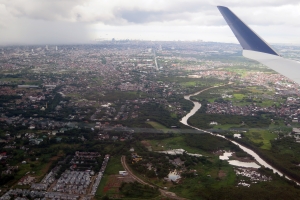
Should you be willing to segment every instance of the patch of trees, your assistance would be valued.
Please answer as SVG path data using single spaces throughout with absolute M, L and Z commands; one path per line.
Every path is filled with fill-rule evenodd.
M 185 111 L 189 111 L 193 108 L 193 104 L 192 102 L 185 99 L 184 98 L 182 95 L 171 95 L 171 96 L 167 98 L 167 101 L 170 103 L 176 103 L 176 102 L 180 103 L 180 106 L 181 104 L 183 110 Z
M 201 149 L 205 151 L 214 151 L 222 149 L 229 149 L 235 152 L 238 152 L 243 151 L 236 145 L 235 145 L 232 143 L 231 142 L 219 137 L 213 136 L 209 134 L 203 133 L 205 134 L 186 134 L 185 137 L 185 142 L 186 142 L 188 146 L 195 147 Z
M 180 127 L 180 122 L 179 124 L 178 118 L 172 118 L 170 112 L 163 107 L 165 106 L 158 104 L 160 103 L 146 103 L 148 104 L 143 104 L 140 108 L 140 113 L 141 113 L 139 117 L 140 119 L 145 121 L 148 119 L 155 121 L 162 124 L 167 127 L 176 126 Z
M 14 177 L 13 175 L 0 175 L 0 186 L 3 185 L 4 185 L 15 178 Z
M 146 174 L 148 178 L 153 178 L 153 172 L 147 168 L 147 163 L 151 163 L 153 168 L 156 168 L 156 173 L 157 177 L 161 179 L 165 177 L 169 174 L 170 170 L 175 169 L 175 166 L 170 163 L 169 160 L 166 155 L 155 152 L 149 152 L 144 146 L 137 142 L 134 146 L 135 151 L 138 155 L 142 157 L 142 160 L 141 160 L 137 162 L 132 162 L 131 156 L 128 152 L 126 156 L 127 162 L 127 163 L 131 163 L 131 167 L 136 171 L 142 174 Z
M 0 95 L 0 102 L 1 104 L 4 103 L 14 100 L 18 99 L 22 99 L 22 97 L 18 95 Z
M 270 199 L 274 200 L 289 199 L 299 199 L 300 190 L 293 187 L 285 186 L 277 186 L 273 184 L 268 182 L 263 182 L 265 183 L 255 184 L 251 185 L 251 187 L 241 187 L 229 186 L 217 188 L 211 186 L 197 190 L 197 192 L 194 196 L 195 199 L 207 199 L 212 200 L 233 199 L 240 199 L 247 200 L 260 199 L 265 200 Z

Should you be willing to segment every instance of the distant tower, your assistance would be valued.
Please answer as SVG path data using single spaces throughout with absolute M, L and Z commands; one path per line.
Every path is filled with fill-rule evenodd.
M 159 45 L 159 51 L 162 51 L 162 45 Z
M 46 45 L 45 49 L 48 50 L 48 45 Z
M 56 46 L 55 50 L 56 48 L 56 51 L 58 51 L 58 47 Z
M 34 51 L 35 50 L 31 49 L 32 53 L 34 53 Z

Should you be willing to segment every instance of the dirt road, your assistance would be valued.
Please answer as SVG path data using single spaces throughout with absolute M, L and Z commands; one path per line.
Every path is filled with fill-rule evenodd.
M 144 181 L 138 177 L 134 175 L 128 166 L 126 162 L 125 156 L 123 156 L 122 155 L 121 160 L 122 165 L 124 168 L 133 179 L 140 183 L 144 185 L 147 185 L 153 188 L 158 187 L 150 183 L 148 183 Z M 181 200 L 185 200 L 187 199 L 183 198 L 176 196 L 176 194 L 172 192 L 166 191 L 168 190 L 164 190 L 160 188 L 159 187 L 159 191 L 162 193 L 160 194 L 170 199 Z

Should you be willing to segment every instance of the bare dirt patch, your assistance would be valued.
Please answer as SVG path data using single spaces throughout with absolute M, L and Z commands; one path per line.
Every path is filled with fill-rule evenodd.
M 151 146 L 150 142 L 146 140 L 144 140 L 140 142 L 142 143 L 142 144 L 147 147 Z
M 223 178 L 226 177 L 227 174 L 222 170 L 219 170 L 218 175 L 219 178 Z
M 124 182 L 128 183 L 130 182 L 134 182 L 134 180 L 131 176 L 127 175 L 128 176 L 116 175 L 110 175 L 108 180 L 104 188 L 103 189 L 103 193 L 105 194 L 109 194 L 110 197 L 115 198 L 121 198 L 124 196 L 119 192 L 119 188 L 120 188 L 122 183 Z
M 143 144 L 141 145 L 143 145 L 150 151 L 152 151 L 152 147 L 149 141 L 144 140 L 140 142 Z
M 235 153 L 233 153 L 231 157 L 231 160 L 237 160 L 241 162 L 255 162 L 255 160 L 251 157 L 237 157 Z

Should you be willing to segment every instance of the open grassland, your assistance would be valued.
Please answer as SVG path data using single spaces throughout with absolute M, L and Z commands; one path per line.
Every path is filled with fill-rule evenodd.
M 206 88 L 210 86 L 227 83 L 227 81 L 223 81 L 218 79 L 209 77 L 199 78 L 181 77 L 169 76 L 171 77 L 159 77 L 160 80 L 158 81 L 167 82 L 175 82 L 179 84 L 184 87 L 193 87 Z
M 98 187 L 96 193 L 95 197 L 97 198 L 95 199 L 101 199 L 101 197 L 105 195 L 103 191 L 106 184 L 109 178 L 109 176 L 105 174 L 104 174 Z
M 232 124 L 221 124 L 213 126 L 214 129 L 228 130 L 232 128 L 243 128 L 243 126 L 242 125 Z
M 269 132 L 271 131 L 260 129 L 250 129 L 246 134 L 245 132 L 245 136 L 250 139 L 250 140 L 256 144 L 261 144 L 260 148 L 264 149 L 269 150 L 271 149 L 271 145 L 270 141 L 276 138 L 277 134 Z
M 24 81 L 28 81 L 23 79 L 23 78 L 0 78 L 0 81 L 3 82 L 15 82 Z
M 161 124 L 157 122 L 151 121 L 149 121 L 145 123 L 149 124 L 154 128 L 158 130 L 160 130 L 164 132 L 165 134 L 168 130 L 168 128 Z
M 18 164 L 19 168 L 19 169 L 15 175 L 15 179 L 14 180 L 9 182 L 8 185 L 10 185 L 10 186 L 14 185 L 23 177 L 27 174 L 36 178 L 36 182 L 40 182 L 45 175 L 46 175 L 50 168 L 53 162 L 54 162 L 58 159 L 60 155 L 56 156 L 50 158 L 50 155 L 43 155 L 43 157 L 47 160 L 49 160 L 47 162 L 39 160 L 32 161 L 28 159 L 24 159 L 26 162 L 26 164 Z M 16 185 L 17 188 L 20 188 L 19 185 Z
M 104 189 L 107 184 L 110 175 L 115 175 L 119 173 L 119 171 L 123 171 L 124 169 L 121 163 L 121 158 L 120 156 L 116 156 L 114 157 L 110 157 L 105 171 L 101 181 L 97 189 L 96 194 L 96 199 L 101 199 L 101 197 L 105 195 Z
M 123 171 L 124 169 L 121 163 L 121 157 L 119 156 L 114 156 L 116 157 L 111 157 L 107 165 L 105 172 L 105 174 L 110 175 L 114 175 L 119 173 L 119 171 Z
M 184 136 L 177 136 L 175 137 L 169 138 L 161 140 L 148 140 L 147 139 L 146 144 L 150 144 L 152 148 L 152 151 L 163 151 L 173 149 L 183 149 L 187 151 L 189 153 L 205 154 L 205 155 L 208 153 L 199 149 L 191 147 L 186 144 Z
M 240 94 L 233 94 L 234 100 L 242 100 L 245 96 L 246 95 Z
M 185 82 L 181 83 L 181 86 L 186 87 L 193 87 L 197 85 L 197 82 L 195 81 L 188 81 L 190 82 Z

